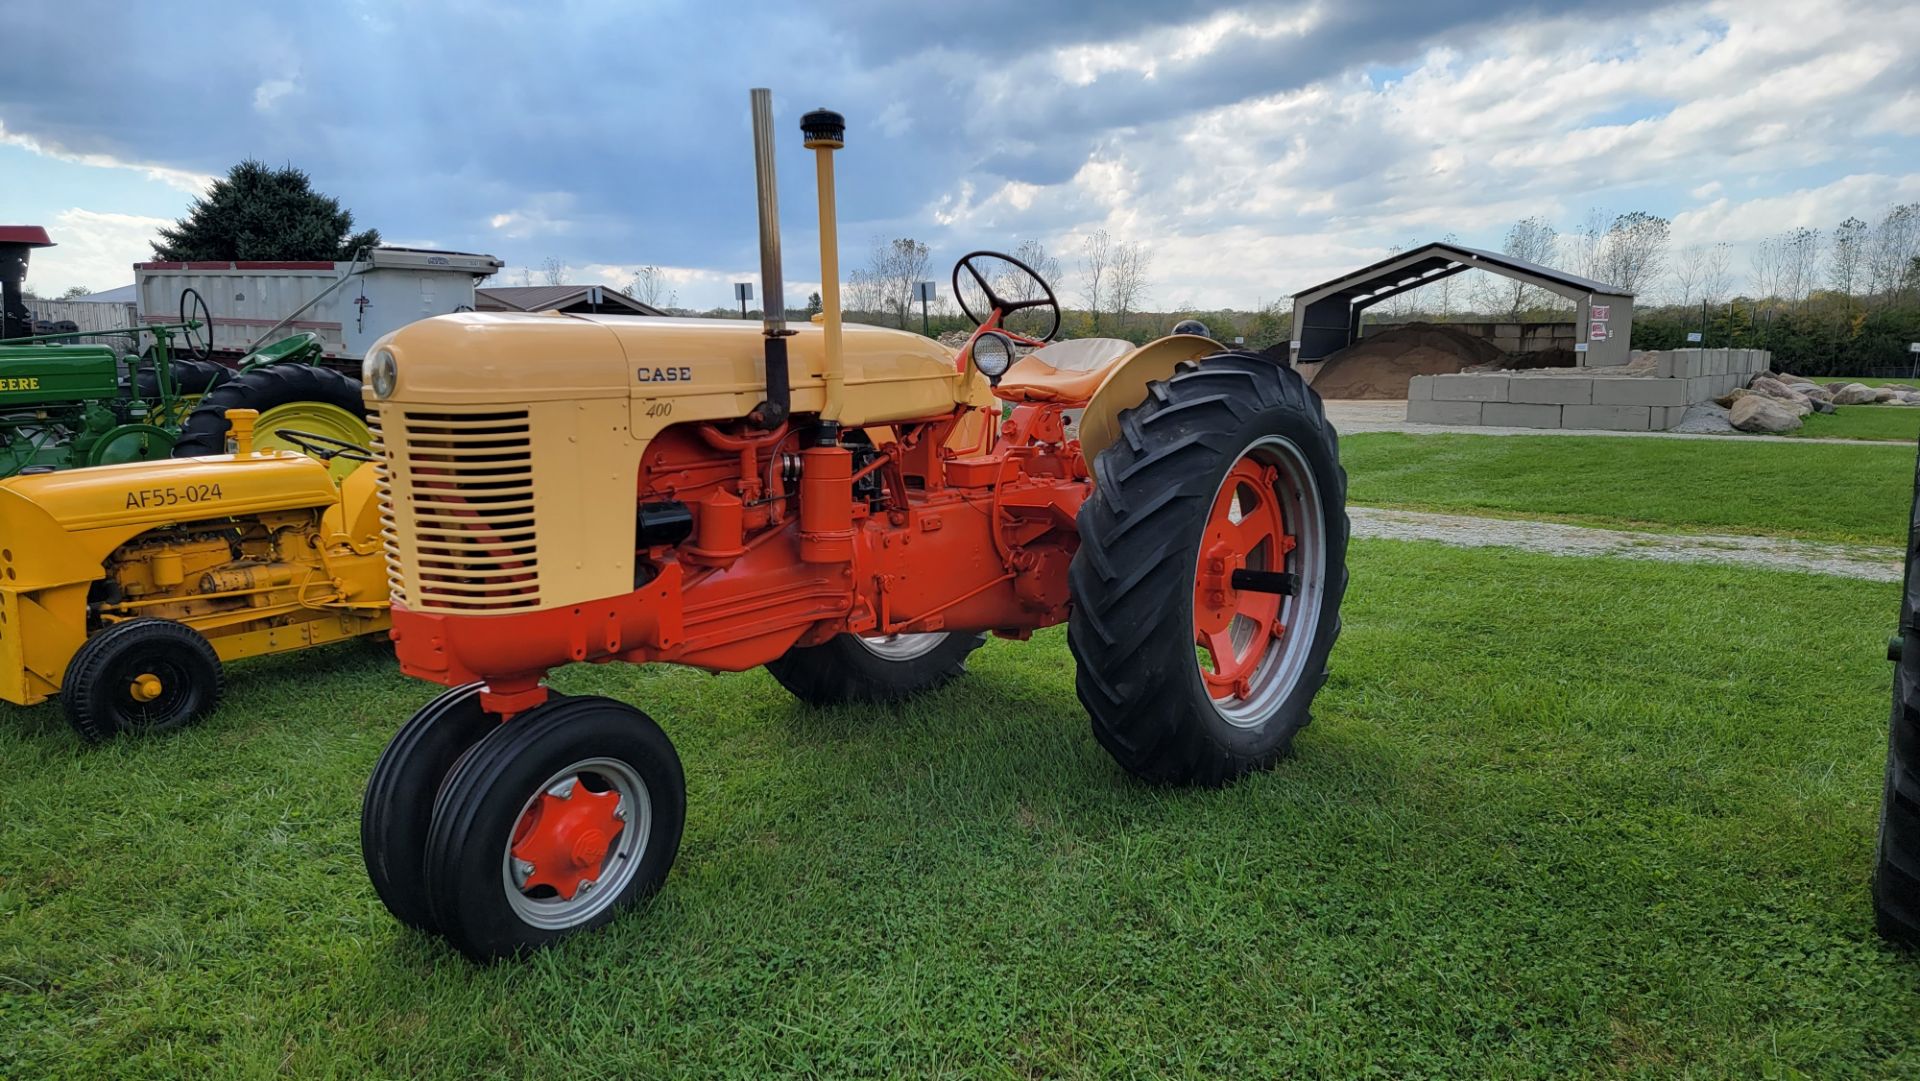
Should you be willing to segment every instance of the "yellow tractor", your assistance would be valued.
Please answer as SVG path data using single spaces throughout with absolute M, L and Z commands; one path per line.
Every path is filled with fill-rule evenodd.
M 272 436 L 306 453 L 255 447 L 255 410 L 229 411 L 233 454 L 30 473 L 0 480 L 0 701 L 31 706 L 57 694 L 73 727 L 89 741 L 125 732 L 152 733 L 182 727 L 214 709 L 223 689 L 221 662 L 305 647 L 383 631 L 389 622 L 374 470 L 356 469 L 335 483 L 340 464 L 372 460 L 365 449 L 331 436 L 279 428 Z

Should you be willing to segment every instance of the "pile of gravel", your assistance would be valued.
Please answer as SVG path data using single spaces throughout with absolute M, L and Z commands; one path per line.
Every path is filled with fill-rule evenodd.
M 1729 409 L 1712 402 L 1703 402 L 1688 407 L 1680 423 L 1668 430 L 1675 432 L 1691 434 L 1716 434 L 1731 433 L 1735 431 Z

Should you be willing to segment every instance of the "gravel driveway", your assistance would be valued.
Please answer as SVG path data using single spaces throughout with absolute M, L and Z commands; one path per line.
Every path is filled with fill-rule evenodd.
M 1898 548 L 1846 545 L 1768 537 L 1648 533 L 1527 520 L 1515 520 L 1352 506 L 1348 510 L 1355 537 L 1435 541 L 1461 547 L 1504 547 L 1565 556 L 1603 556 L 1671 562 L 1716 563 L 1889 582 L 1901 581 L 1903 552 Z

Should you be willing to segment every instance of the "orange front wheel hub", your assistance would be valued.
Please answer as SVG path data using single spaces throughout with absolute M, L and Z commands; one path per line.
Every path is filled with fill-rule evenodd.
M 516 878 L 522 891 L 548 886 L 562 899 L 571 900 L 584 887 L 599 880 L 613 842 L 625 826 L 620 794 L 616 791 L 592 792 L 571 777 L 541 793 L 516 822 L 510 853 L 516 864 Z

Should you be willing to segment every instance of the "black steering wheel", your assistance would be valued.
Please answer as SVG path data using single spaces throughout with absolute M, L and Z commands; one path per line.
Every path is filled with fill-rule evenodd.
M 297 447 L 307 454 L 327 463 L 338 457 L 365 463 L 372 463 L 379 460 L 363 447 L 337 438 L 293 429 L 274 429 L 274 435 Z
M 211 358 L 211 314 L 203 298 L 194 288 L 186 288 L 180 296 L 180 324 L 198 323 L 198 328 L 184 324 L 181 331 L 181 339 L 193 359 L 204 361 Z M 199 315 L 192 314 L 196 308 Z
M 1050 342 L 1061 328 L 1061 308 L 1050 286 L 1035 270 L 1009 255 L 999 252 L 981 250 L 964 255 L 955 265 L 952 280 L 954 295 L 964 314 L 977 326 L 985 324 L 996 310 L 1004 320 L 1006 316 L 1018 311 L 1033 308 L 1049 308 L 1052 318 L 1046 334 L 1030 339 L 1035 343 Z M 1010 301 L 998 295 L 986 276 L 974 264 L 975 259 L 996 258 L 1023 272 L 1037 284 L 1044 296 L 1020 301 Z M 977 314 L 967 305 L 965 294 L 960 285 L 962 269 L 966 270 L 984 294 L 990 308 L 984 315 Z

